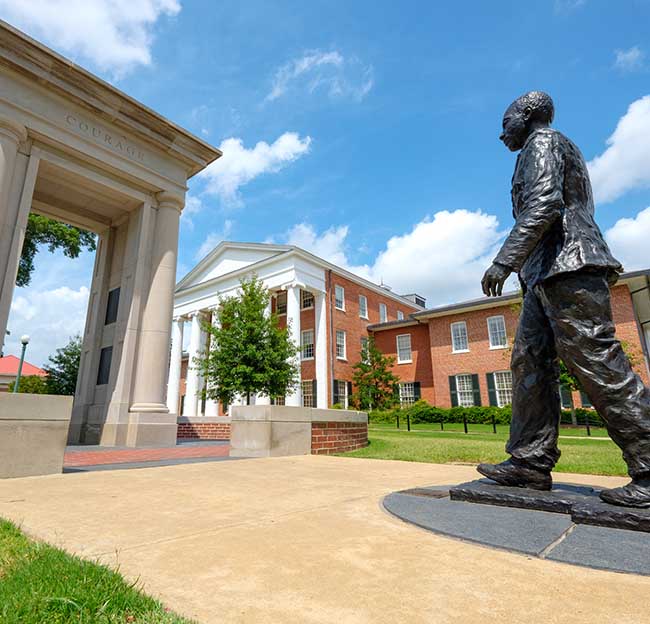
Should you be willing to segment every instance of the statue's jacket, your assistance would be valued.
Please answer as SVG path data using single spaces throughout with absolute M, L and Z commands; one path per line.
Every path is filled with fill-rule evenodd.
M 579 149 L 565 136 L 552 128 L 542 128 L 531 133 L 518 156 L 512 182 L 513 215 L 516 222 L 495 260 L 519 273 L 521 280 L 530 287 L 549 277 L 586 268 L 601 269 L 613 278 L 624 269 L 612 255 L 594 219 L 594 206 L 591 186 L 585 161 Z

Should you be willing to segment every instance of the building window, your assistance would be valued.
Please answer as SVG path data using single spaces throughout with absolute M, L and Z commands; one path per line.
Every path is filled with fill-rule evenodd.
M 383 323 L 387 322 L 387 309 L 386 304 L 380 302 L 379 307 L 379 323 Z
M 312 329 L 301 331 L 301 360 L 309 360 L 314 358 L 314 330 Z
M 351 383 L 344 380 L 334 380 L 334 404 L 341 405 L 344 409 L 348 409 L 349 401 L 349 396 L 351 388 Z
M 368 319 L 368 313 L 367 300 L 366 296 L 362 295 L 359 295 L 359 315 L 361 318 Z
M 271 400 L 271 405 L 280 406 L 284 406 L 285 404 L 285 398 L 284 396 L 280 396 L 278 397 L 272 397 Z
M 361 345 L 360 355 L 363 362 L 367 362 L 369 359 L 369 337 L 361 337 L 360 341 Z
M 287 310 L 287 291 L 282 292 L 278 293 L 276 301 L 276 311 L 278 315 L 286 314 Z
M 400 310 L 398 310 L 397 313 L 397 320 L 403 320 L 404 318 L 404 313 Z
M 396 337 L 397 345 L 397 359 L 398 363 L 408 363 L 412 362 L 411 339 L 411 334 L 405 334 L 403 335 L 399 335 Z
M 474 389 L 472 379 L 472 375 L 469 374 L 455 375 L 458 405 L 462 407 L 469 407 L 474 406 Z
M 109 346 L 101 349 L 100 356 L 97 380 L 97 385 L 106 385 L 109 381 L 111 364 L 113 347 Z
M 498 407 L 503 407 L 512 403 L 512 375 L 510 369 L 509 371 L 494 372 L 494 381 Z
M 407 407 L 415 403 L 419 398 L 419 383 L 411 382 L 399 383 L 399 393 L 400 407 Z
M 489 337 L 490 347 L 492 349 L 505 348 L 507 345 L 507 340 L 504 316 L 494 316 L 487 319 Z
M 346 332 L 343 330 L 336 330 L 336 357 L 339 359 L 346 359 Z
M 301 309 L 309 309 L 314 307 L 314 297 L 313 293 L 309 292 L 310 291 L 301 290 Z
M 120 291 L 119 287 L 109 291 L 108 296 L 106 311 L 105 322 L 105 326 L 116 322 L 118 313 Z
M 469 351 L 468 341 L 467 326 L 465 321 L 451 323 L 452 349 L 453 352 L 464 352 Z
M 336 285 L 335 288 L 335 308 L 341 310 L 345 311 L 345 292 L 343 287 Z
M 307 381 L 301 381 L 302 397 L 302 403 L 303 407 L 316 407 L 316 404 L 314 394 L 314 383 L 312 379 Z
M 589 409 L 593 408 L 593 406 L 589 398 L 585 392 L 581 391 L 580 390 L 581 403 L 581 407 Z
M 562 384 L 560 387 L 561 407 L 564 409 L 571 409 L 574 407 L 571 389 L 566 385 Z

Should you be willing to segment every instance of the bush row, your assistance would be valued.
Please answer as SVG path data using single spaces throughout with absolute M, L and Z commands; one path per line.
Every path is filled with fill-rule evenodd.
M 464 418 L 470 424 L 491 424 L 494 420 L 495 424 L 506 425 L 511 423 L 512 411 L 510 406 L 500 407 L 491 406 L 440 408 L 432 406 L 421 399 L 408 408 L 400 408 L 384 411 L 374 411 L 369 414 L 370 423 L 395 423 L 398 417 L 405 422 L 408 415 L 412 424 L 435 423 L 462 423 Z M 602 426 L 603 422 L 597 413 L 593 410 L 577 408 L 576 413 L 578 424 L 585 425 L 588 417 L 590 426 Z M 561 420 L 563 424 L 571 424 L 571 412 L 563 409 Z

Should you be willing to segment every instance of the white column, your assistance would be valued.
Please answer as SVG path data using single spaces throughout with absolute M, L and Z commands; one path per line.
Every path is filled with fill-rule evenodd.
M 289 329 L 289 336 L 294 343 L 299 347 L 301 342 L 300 305 L 300 287 L 293 285 L 287 288 L 287 321 Z M 300 355 L 298 354 L 295 359 L 299 371 L 297 385 L 292 394 L 287 394 L 285 404 L 289 406 L 302 406 L 300 366 Z
M 271 397 L 260 394 L 257 394 L 254 398 L 255 405 L 271 405 Z M 271 315 L 272 311 L 271 298 L 269 296 L 269 300 L 264 312 L 265 315 L 268 319 Z
M 212 399 L 208 397 L 206 400 L 205 409 L 205 417 L 214 417 L 219 415 L 219 404 L 216 399 Z M 208 318 L 213 326 L 217 321 L 217 314 L 216 309 L 212 309 L 210 313 L 212 315 Z M 211 388 L 214 384 L 210 383 L 206 381 Z M 209 337 L 212 341 L 213 336 Z
M 201 315 L 198 310 L 190 315 L 191 328 L 190 333 L 189 355 L 186 379 L 186 389 L 183 410 L 183 416 L 192 417 L 197 416 L 198 397 L 199 381 L 198 372 L 194 363 L 194 358 L 198 356 L 200 350 L 201 332 Z
M 172 340 L 169 373 L 167 391 L 167 405 L 170 413 L 177 414 L 179 409 L 180 384 L 184 325 L 184 317 L 177 317 L 173 319 L 172 330 Z
M 328 405 L 328 373 L 327 350 L 327 330 L 326 297 L 324 292 L 319 292 L 314 294 L 315 304 L 315 366 L 317 385 L 317 407 L 323 409 L 327 409 Z
M 202 398 L 201 398 L 206 385 L 206 380 L 203 374 L 200 370 L 197 370 L 197 375 L 198 379 L 197 384 L 197 416 L 205 415 L 203 412 Z M 202 322 L 206 320 L 206 316 L 202 313 L 200 316 L 200 329 L 199 354 L 203 355 L 207 349 L 208 339 L 208 335 L 203 327 Z

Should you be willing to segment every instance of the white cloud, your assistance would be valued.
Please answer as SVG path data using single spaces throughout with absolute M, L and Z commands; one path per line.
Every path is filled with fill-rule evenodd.
M 650 207 L 639 212 L 634 218 L 620 218 L 611 228 L 606 231 L 605 236 L 613 254 L 623 265 L 626 271 L 644 269 L 650 267 L 650 256 L 648 252 L 648 242 L 650 238 Z
M 503 236 L 496 216 L 477 211 L 457 210 L 439 212 L 415 225 L 410 232 L 390 238 L 383 249 L 369 265 L 355 265 L 350 261 L 347 251 L 350 233 L 347 226 L 332 227 L 319 235 L 311 225 L 302 223 L 295 226 L 285 235 L 284 241 L 302 247 L 331 262 L 378 283 L 385 283 L 399 293 L 416 292 L 427 297 L 427 305 L 436 305 L 481 296 L 480 280 L 497 251 Z M 515 280 L 511 280 L 507 286 L 511 289 L 516 288 Z
M 151 49 L 153 38 L 153 27 L 162 16 L 173 16 L 179 13 L 181 6 L 179 0 L 0 0 L 0 10 L 4 19 L 38 39 L 47 43 L 64 53 L 90 61 L 103 71 L 108 71 L 118 77 L 138 66 L 151 64 Z
M 628 191 L 639 188 L 646 188 L 650 186 L 650 118 L 650 94 L 632 102 L 624 116 L 620 119 L 614 132 L 607 140 L 607 148 L 602 154 L 591 160 L 588 164 L 595 200 L 603 203 L 613 201 Z
M 252 148 L 246 148 L 240 138 L 229 138 L 224 140 L 219 147 L 224 155 L 211 164 L 197 176 L 206 181 L 205 193 L 217 195 L 226 206 L 236 207 L 242 204 L 239 188 L 262 174 L 278 172 L 287 165 L 309 152 L 312 139 L 308 136 L 301 138 L 296 132 L 285 132 L 271 144 L 261 141 Z
M 555 0 L 554 5 L 554 9 L 556 13 L 561 14 L 568 14 L 586 5 L 587 0 Z
M 292 88 L 299 87 L 305 88 L 310 93 L 320 89 L 325 90 L 331 98 L 344 98 L 348 97 L 359 101 L 363 99 L 371 89 L 374 83 L 372 66 L 362 64 L 356 57 L 346 58 L 337 51 L 325 52 L 316 50 L 306 52 L 302 57 L 291 60 L 277 69 L 273 78 L 271 90 L 266 97 L 264 101 L 273 101 L 289 92 Z
M 627 50 L 615 50 L 615 60 L 614 65 L 616 68 L 627 72 L 639 70 L 643 68 L 645 54 L 637 45 Z
M 226 219 L 221 230 L 208 233 L 208 234 L 203 242 L 200 246 L 195 255 L 195 259 L 198 261 L 204 257 L 221 242 L 228 239 L 232 232 L 234 225 L 234 220 Z

